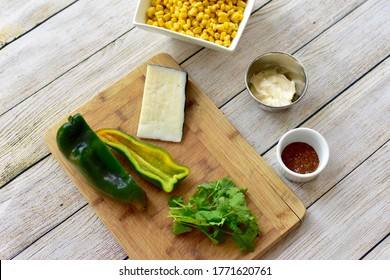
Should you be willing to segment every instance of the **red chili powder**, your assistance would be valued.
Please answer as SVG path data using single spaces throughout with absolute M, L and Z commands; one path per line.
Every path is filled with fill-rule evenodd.
M 305 143 L 301 142 L 295 142 L 290 144 L 285 147 L 282 153 L 282 160 L 287 167 L 291 170 L 297 173 L 304 174 L 311 173 L 315 171 L 318 167 L 319 163 L 319 159 L 317 154 L 313 147 Z

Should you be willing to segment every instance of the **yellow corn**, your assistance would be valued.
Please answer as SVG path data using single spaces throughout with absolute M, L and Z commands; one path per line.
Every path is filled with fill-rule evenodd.
M 198 34 L 202 33 L 202 29 L 199 27 L 197 27 L 193 29 L 193 33 Z
M 165 25 L 165 23 L 163 19 L 162 18 L 158 18 L 157 23 L 158 21 L 158 25 L 161 27 L 164 27 Z
M 168 22 L 171 18 L 171 13 L 167 13 L 162 17 L 165 22 Z
M 246 7 L 246 3 L 243 1 L 239 0 L 237 3 L 237 6 L 240 7 L 245 8 Z
M 147 11 L 147 15 L 150 20 L 155 14 L 156 10 L 156 8 L 152 6 L 148 8 Z
M 231 17 L 231 20 L 234 22 L 238 22 L 242 20 L 243 16 L 244 15 L 239 12 L 234 12 Z
M 191 30 L 187 30 L 186 33 L 186 34 L 190 36 L 194 36 L 194 34 Z
M 212 42 L 224 46 L 229 47 L 232 41 L 237 34 L 238 26 L 243 18 L 243 13 L 246 6 L 246 0 L 159 0 L 152 0 L 152 4 L 147 10 L 147 24 L 164 28 Z
M 192 7 L 190 11 L 187 13 L 191 16 L 196 17 L 198 13 L 198 9 L 194 7 Z

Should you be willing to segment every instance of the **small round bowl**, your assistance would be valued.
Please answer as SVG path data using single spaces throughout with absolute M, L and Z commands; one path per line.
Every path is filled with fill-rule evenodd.
M 287 53 L 281 52 L 270 52 L 261 55 L 254 59 L 249 65 L 246 70 L 245 75 L 245 83 L 247 90 L 252 97 L 258 104 L 261 108 L 267 111 L 278 111 L 290 108 L 291 107 L 302 99 L 306 92 L 308 85 L 308 77 L 306 72 L 301 62 L 291 55 Z M 295 83 L 296 92 L 293 98 L 292 104 L 277 107 L 268 105 L 261 102 L 253 93 L 251 89 L 251 82 L 253 75 L 254 75 L 264 70 L 273 69 L 271 68 L 283 69 L 284 74 L 289 80 L 293 80 Z
M 323 171 L 327 164 L 329 159 L 329 147 L 324 137 L 319 133 L 309 128 L 298 128 L 289 131 L 282 136 L 277 145 L 276 152 L 277 160 L 280 166 L 283 177 L 284 176 L 288 179 L 295 182 L 305 182 L 309 181 L 313 179 L 319 174 Z M 311 173 L 303 174 L 297 173 L 289 169 L 284 163 L 281 156 L 283 151 L 285 147 L 294 142 L 302 142 L 312 146 L 315 150 L 319 158 L 319 166 L 315 171 Z

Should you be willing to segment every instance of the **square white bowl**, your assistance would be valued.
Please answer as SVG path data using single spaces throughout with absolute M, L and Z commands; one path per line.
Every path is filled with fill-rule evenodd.
M 222 46 L 202 39 L 183 34 L 160 27 L 158 27 L 146 24 L 147 18 L 147 10 L 151 5 L 152 0 L 139 0 L 133 22 L 134 25 L 142 29 L 172 37 L 173 38 L 198 45 L 211 49 L 219 51 L 229 52 L 233 52 L 236 48 L 250 16 L 252 11 L 255 0 L 247 0 L 247 4 L 244 13 L 243 18 L 239 25 L 238 29 L 237 34 L 231 43 L 229 47 Z

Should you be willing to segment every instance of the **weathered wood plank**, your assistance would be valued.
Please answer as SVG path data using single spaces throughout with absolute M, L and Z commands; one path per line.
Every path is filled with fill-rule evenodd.
M 0 95 L 2 99 L 0 106 L 0 115 L 54 80 L 67 71 L 129 30 L 132 26 L 132 22 L 136 1 L 114 0 L 87 0 L 77 2 L 57 15 L 54 19 L 48 21 L 19 39 L 17 44 L 11 44 L 0 51 L 0 72 L 1 82 Z
M 388 171 L 384 167 L 390 165 L 390 144 L 389 142 L 371 157 L 327 193 L 308 210 L 306 219 L 300 228 L 268 253 L 264 258 L 269 259 L 279 258 L 286 259 L 358 259 L 390 231 L 389 215 L 390 207 L 389 201 L 390 191 L 388 187 L 390 182 Z M 371 176 L 361 176 L 361 174 L 371 174 Z
M 386 1 L 370 1 L 365 3 L 309 44 L 295 54 L 304 64 L 309 76 L 309 87 L 305 97 L 290 110 L 279 112 L 266 112 L 260 109 L 245 90 L 221 109 L 243 135 L 255 148 L 261 154 L 274 144 L 281 135 L 290 129 L 296 127 L 322 106 L 346 88 L 358 78 L 368 71 L 383 59 L 390 53 L 390 28 L 385 28 L 390 8 Z
M 365 2 L 360 0 L 348 1 L 309 1 L 301 0 L 295 1 L 282 0 L 273 1 L 251 17 L 240 42 L 237 52 L 230 54 L 221 53 L 210 50 L 206 50 L 196 54 L 181 66 L 188 71 L 191 76 L 217 105 L 221 106 L 245 88 L 244 77 L 245 69 L 254 58 L 263 53 L 270 51 L 282 51 L 293 53 L 358 6 Z M 380 20 L 384 21 L 385 13 L 381 13 Z M 379 16 L 374 15 L 374 21 Z M 244 111 L 252 112 L 252 109 Z M 354 37 L 361 39 L 358 35 Z
M 0 233 L 0 259 L 7 259 L 11 258 L 59 223 L 85 204 L 85 201 L 77 189 L 59 166 L 53 157 L 48 157 L 25 172 L 19 177 L 14 180 L 6 187 L 0 189 L 0 218 L 1 222 Z
M 390 260 L 390 238 L 388 237 L 384 240 L 376 247 L 366 256 L 362 259 L 367 260 Z
M 50 238 L 46 238 L 46 235 L 41 238 L 34 243 L 34 250 L 26 249 L 14 259 L 47 259 L 49 255 L 51 259 L 58 259 L 62 260 L 75 259 L 84 259 L 88 260 L 95 259 L 125 259 L 127 256 L 114 238 L 89 206 L 86 206 L 75 215 L 64 221 L 64 224 L 54 229 L 50 233 Z M 72 236 L 64 235 L 64 231 L 69 231 L 73 232 Z M 83 216 L 83 221 L 79 221 L 80 216 Z M 82 246 L 82 250 L 80 250 L 81 243 L 87 246 Z
M 14 1 L 12 0 L 4 0 L 0 2 L 0 49 L 6 44 L 11 42 L 15 39 L 27 32 L 74 2 L 76 0 L 58 0 L 54 1 L 46 0 L 33 0 L 35 1 L 23 0 Z

